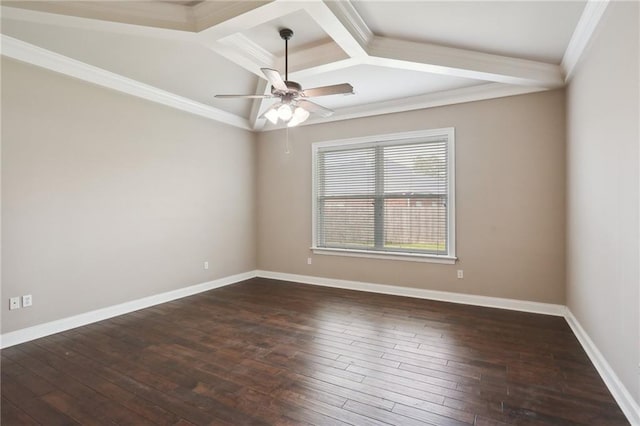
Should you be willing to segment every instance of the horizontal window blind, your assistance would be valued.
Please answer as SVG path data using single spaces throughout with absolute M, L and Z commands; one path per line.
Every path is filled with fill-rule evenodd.
M 449 187 L 448 165 L 449 155 L 448 137 L 444 135 L 417 140 L 380 142 L 318 147 L 315 158 L 315 243 L 318 248 L 328 248 L 362 250 L 378 252 L 398 252 L 449 255 L 449 213 L 448 209 Z

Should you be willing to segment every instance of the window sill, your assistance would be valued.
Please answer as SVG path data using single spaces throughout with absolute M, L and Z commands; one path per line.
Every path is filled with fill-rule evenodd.
M 373 252 L 362 250 L 327 248 L 310 247 L 314 254 L 324 255 L 357 257 L 390 260 L 421 262 L 447 264 L 455 264 L 457 257 L 449 256 L 440 256 L 424 254 L 410 253 Z

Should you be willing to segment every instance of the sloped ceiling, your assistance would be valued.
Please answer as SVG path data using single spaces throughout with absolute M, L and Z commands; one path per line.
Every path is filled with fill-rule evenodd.
M 295 80 L 305 88 L 348 82 L 354 86 L 356 95 L 333 95 L 313 100 L 336 111 L 330 118 L 313 117 L 306 123 L 339 120 L 551 89 L 563 86 L 603 8 L 595 8 L 585 1 L 421 1 L 273 1 L 269 2 L 175 1 L 141 1 L 137 2 L 109 1 L 2 1 L 2 54 L 7 56 L 243 128 L 259 131 L 275 128 L 259 117 L 275 100 L 215 100 L 214 94 L 265 94 L 270 90 L 259 68 L 276 68 L 284 74 L 284 43 L 278 35 L 279 28 L 291 28 L 295 33 L 289 44 L 289 80 Z

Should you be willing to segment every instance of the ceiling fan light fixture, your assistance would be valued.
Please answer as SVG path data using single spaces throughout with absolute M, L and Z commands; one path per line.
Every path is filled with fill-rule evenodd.
M 282 104 L 277 110 L 278 117 L 283 121 L 287 122 L 288 121 L 293 117 L 293 111 L 290 105 L 288 104 Z
M 277 123 L 279 116 L 277 108 L 272 108 L 267 111 L 264 115 L 264 117 L 268 119 L 271 123 L 275 125 Z
M 300 122 L 307 120 L 310 114 L 307 110 L 299 106 L 295 109 L 294 114 L 294 118 L 296 118 L 300 120 Z
M 299 106 L 298 105 L 294 111 L 292 119 L 288 122 L 287 126 L 289 127 L 293 127 L 307 120 L 310 114 L 307 110 Z

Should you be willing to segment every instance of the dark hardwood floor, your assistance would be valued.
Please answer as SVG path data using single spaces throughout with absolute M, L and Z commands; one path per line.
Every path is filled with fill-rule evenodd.
M 563 318 L 258 279 L 254 279 L 1 350 L 2 425 L 132 424 L 169 424 L 386 425 L 479 425 L 623 425 L 628 423 Z

